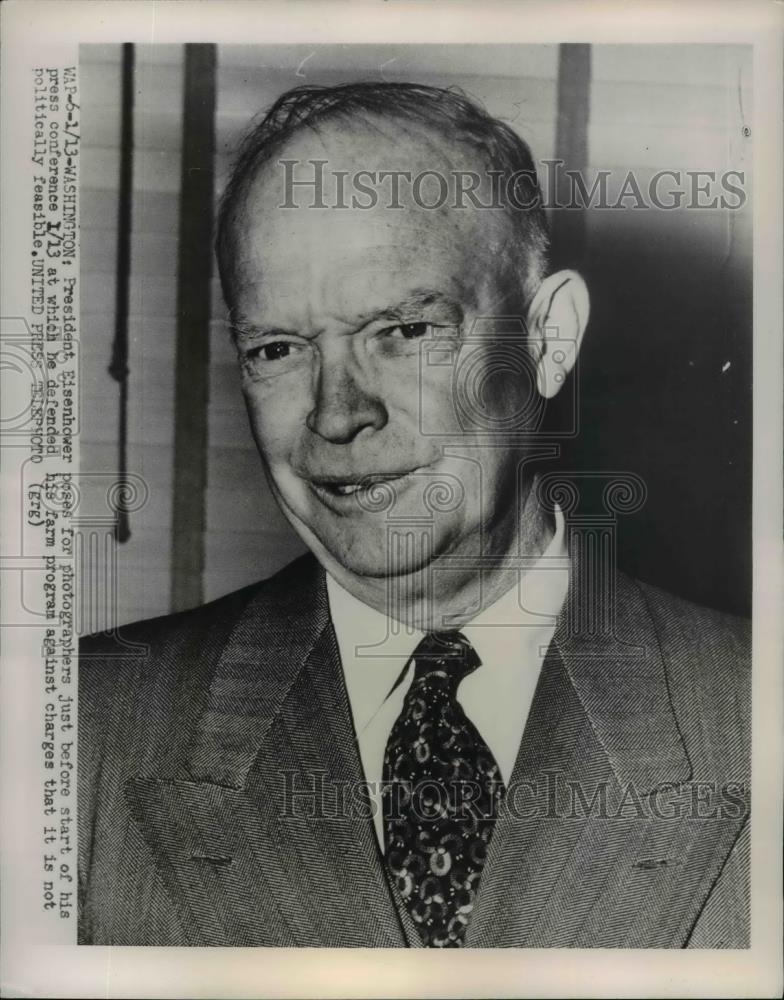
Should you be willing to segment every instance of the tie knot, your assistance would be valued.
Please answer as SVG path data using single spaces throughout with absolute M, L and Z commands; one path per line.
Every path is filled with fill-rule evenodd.
M 456 687 L 464 677 L 481 665 L 481 661 L 470 642 L 458 631 L 442 631 L 427 634 L 415 649 L 412 657 L 415 665 L 415 680 L 443 673 L 450 682 Z

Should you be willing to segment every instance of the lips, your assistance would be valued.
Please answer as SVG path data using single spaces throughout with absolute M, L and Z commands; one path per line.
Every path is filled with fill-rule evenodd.
M 334 484 L 324 484 L 324 488 L 340 496 L 345 496 L 352 495 L 362 488 L 359 483 L 347 483 L 345 484 L 338 483 Z
M 310 482 L 312 486 L 319 495 L 334 498 L 341 498 L 354 496 L 359 493 L 364 493 L 370 490 L 375 485 L 388 482 L 396 482 L 411 476 L 416 470 L 401 471 L 378 473 L 370 473 L 359 476 L 353 475 L 338 478 L 333 476 L 327 477 L 311 478 Z

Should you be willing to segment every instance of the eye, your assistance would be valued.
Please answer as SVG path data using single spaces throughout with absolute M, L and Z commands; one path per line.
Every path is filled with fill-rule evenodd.
M 399 324 L 396 326 L 387 328 L 384 332 L 393 336 L 397 334 L 407 340 L 411 340 L 421 338 L 427 334 L 432 324 L 422 321 L 417 322 Z
M 377 353 L 379 357 L 391 359 L 410 359 L 420 357 L 424 345 L 424 340 L 432 335 L 445 333 L 448 328 L 444 325 L 422 320 L 410 322 L 400 322 L 382 327 L 374 332 L 372 338 L 372 350 Z
M 307 345 L 291 340 L 285 340 L 281 339 L 255 345 L 240 351 L 240 362 L 247 374 L 253 377 L 259 377 L 282 373 L 299 367 L 299 363 L 307 358 Z
M 270 362 L 282 359 L 289 356 L 291 352 L 291 346 L 288 342 L 279 341 L 264 345 L 251 353 L 265 360 Z

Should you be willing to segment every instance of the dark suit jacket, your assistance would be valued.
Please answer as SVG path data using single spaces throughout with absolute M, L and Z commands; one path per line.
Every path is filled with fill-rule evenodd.
M 388 882 L 369 814 L 337 804 L 337 792 L 362 782 L 363 777 L 322 570 L 306 556 L 274 577 L 197 609 L 84 640 L 80 668 L 80 939 L 83 943 L 129 945 L 332 946 L 419 947 L 419 937 Z M 509 810 L 496 827 L 465 944 L 476 947 L 745 947 L 748 942 L 749 639 L 747 623 L 694 605 L 619 575 L 615 592 L 615 628 L 588 635 L 591 619 L 576 573 L 543 668 L 507 794 Z M 322 787 L 321 796 L 289 793 Z

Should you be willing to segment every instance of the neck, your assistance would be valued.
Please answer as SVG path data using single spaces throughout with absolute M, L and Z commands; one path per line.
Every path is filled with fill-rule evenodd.
M 518 583 L 521 572 L 545 551 L 554 534 L 553 517 L 539 505 L 533 483 L 520 508 L 510 510 L 494 528 L 489 539 L 474 539 L 473 544 L 440 554 L 413 572 L 385 578 L 368 578 L 352 574 L 331 559 L 325 566 L 341 585 L 363 603 L 411 628 L 426 632 L 460 628 Z

